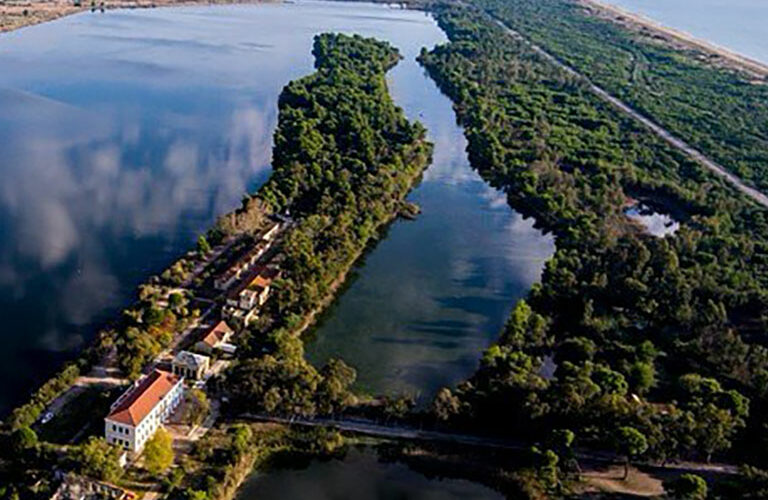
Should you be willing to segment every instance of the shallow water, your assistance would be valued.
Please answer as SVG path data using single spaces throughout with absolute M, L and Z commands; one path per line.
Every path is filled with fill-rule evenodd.
M 668 235 L 673 234 L 679 229 L 680 223 L 670 216 L 670 215 L 654 211 L 653 209 L 643 204 L 639 204 L 627 209 L 625 213 L 630 219 L 638 223 L 650 234 L 657 237 L 664 237 Z

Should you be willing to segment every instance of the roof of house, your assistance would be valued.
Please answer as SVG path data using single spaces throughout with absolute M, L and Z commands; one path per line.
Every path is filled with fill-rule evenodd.
M 136 385 L 117 400 L 110 413 L 106 418 L 110 420 L 135 426 L 139 424 L 152 410 L 180 381 L 180 377 L 168 372 L 160 370 L 155 370 L 150 374 L 136 382 Z
M 207 356 L 186 351 L 181 351 L 174 356 L 173 364 L 181 364 L 193 369 L 197 369 L 205 366 L 209 362 L 210 358 Z
M 248 287 L 255 277 L 261 274 L 267 268 L 262 264 L 256 264 L 250 269 L 245 277 L 239 282 L 237 286 L 231 288 L 227 293 L 227 299 L 237 300 L 241 293 Z
M 268 246 L 265 242 L 259 241 L 236 259 L 223 275 L 218 278 L 223 281 L 228 281 L 236 274 L 249 266 L 255 258 L 265 251 Z
M 272 282 L 272 279 L 262 274 L 259 274 L 250 281 L 247 288 L 250 289 L 260 290 L 269 287 Z
M 214 347 L 226 339 L 226 337 L 234 332 L 224 320 L 222 320 L 203 335 L 201 341 L 209 346 Z

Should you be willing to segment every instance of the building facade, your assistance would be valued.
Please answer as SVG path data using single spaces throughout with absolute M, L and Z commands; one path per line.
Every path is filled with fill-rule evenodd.
M 188 379 L 198 380 L 203 378 L 210 368 L 210 357 L 186 351 L 180 351 L 174 358 L 172 362 L 172 374 Z
M 146 442 L 173 412 L 182 400 L 184 391 L 183 378 L 172 373 L 160 370 L 155 370 L 150 374 L 140 379 L 113 403 L 110 409 L 110 413 L 105 419 L 105 437 L 107 442 L 121 447 L 129 451 L 137 453 L 142 450 Z

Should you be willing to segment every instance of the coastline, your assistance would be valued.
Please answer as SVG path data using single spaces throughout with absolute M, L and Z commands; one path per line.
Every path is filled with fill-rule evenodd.
M 602 0 L 578 0 L 578 2 L 593 14 L 602 17 L 622 26 L 626 29 L 646 36 L 650 35 L 672 46 L 678 50 L 693 50 L 718 58 L 719 60 L 710 60 L 708 63 L 748 73 L 755 77 L 768 79 L 768 64 L 750 58 L 727 48 L 702 39 L 684 31 L 669 27 L 643 14 L 632 12 Z
M 81 0 L 80 7 L 67 0 L 45 0 L 28 2 L 15 1 L 0 5 L 0 35 L 52 21 L 71 15 L 90 11 L 124 9 L 146 9 L 166 7 L 225 5 L 271 3 L 277 3 L 283 0 L 138 0 Z
M 764 63 L 717 44 L 701 39 L 690 33 L 668 26 L 643 14 L 630 11 L 602 0 L 576 0 L 594 15 L 605 18 L 630 30 L 647 36 L 651 34 L 679 50 L 695 50 L 722 60 L 708 62 L 749 73 L 755 77 L 768 79 L 768 63 Z M 283 0 L 112 0 L 85 2 L 80 7 L 65 0 L 44 0 L 39 2 L 14 2 L 0 5 L 0 35 L 86 11 L 122 9 L 143 9 L 203 5 L 225 5 L 271 3 L 278 3 Z

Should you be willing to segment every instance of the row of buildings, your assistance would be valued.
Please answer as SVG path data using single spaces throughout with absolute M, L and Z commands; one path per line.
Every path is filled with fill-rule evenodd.
M 265 230 L 255 245 L 232 263 L 224 273 L 214 279 L 214 286 L 220 290 L 228 290 L 222 312 L 222 319 L 205 330 L 190 349 L 177 352 L 170 365 L 170 370 L 156 369 L 136 382 L 113 403 L 105 420 L 105 435 L 107 442 L 134 453 L 140 452 L 146 443 L 170 416 L 184 399 L 184 380 L 197 381 L 205 378 L 211 368 L 211 355 L 233 355 L 237 349 L 232 341 L 236 331 L 227 323 L 246 325 L 258 316 L 258 312 L 269 297 L 273 280 L 280 276 L 279 267 L 259 262 L 272 245 L 281 228 L 281 222 L 275 221 Z

